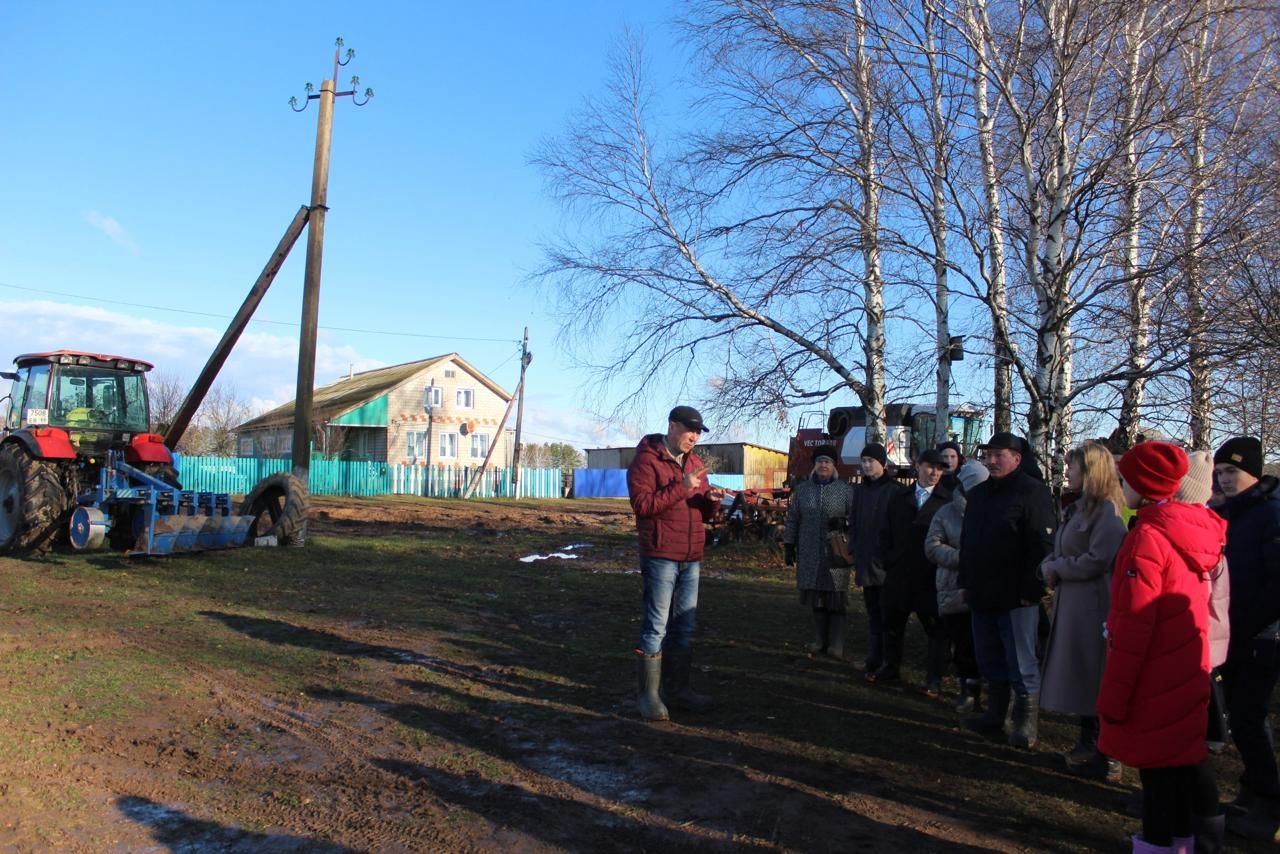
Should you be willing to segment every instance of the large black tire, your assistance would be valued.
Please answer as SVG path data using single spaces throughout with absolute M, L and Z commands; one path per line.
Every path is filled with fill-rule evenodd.
M 44 551 L 65 536 L 72 502 L 62 481 L 58 464 L 33 457 L 18 443 L 12 442 L 0 448 L 0 554 L 27 551 Z
M 307 490 L 299 480 L 287 473 L 279 473 L 263 478 L 245 497 L 240 508 L 240 515 L 254 517 L 246 541 L 251 545 L 256 537 L 275 536 L 280 546 L 300 546 L 304 544 L 309 498 Z

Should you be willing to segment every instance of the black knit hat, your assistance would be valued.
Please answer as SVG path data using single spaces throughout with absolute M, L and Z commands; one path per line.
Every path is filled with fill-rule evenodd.
M 939 452 L 949 449 L 955 451 L 959 458 L 961 463 L 963 463 L 965 459 L 962 449 L 958 442 L 949 440 L 939 443 L 935 449 Z
M 1263 466 L 1263 455 L 1260 441 L 1257 437 L 1242 436 L 1230 439 L 1221 446 L 1213 457 L 1214 464 L 1225 464 L 1233 466 L 1252 475 L 1256 478 L 1261 478 Z
M 819 445 L 813 449 L 812 457 L 815 464 L 820 457 L 825 457 L 833 462 L 838 461 L 838 455 L 835 447 L 830 445 Z
M 879 461 L 882 466 L 888 466 L 888 455 L 884 445 L 877 443 L 868 443 L 862 450 L 860 457 L 868 457 Z

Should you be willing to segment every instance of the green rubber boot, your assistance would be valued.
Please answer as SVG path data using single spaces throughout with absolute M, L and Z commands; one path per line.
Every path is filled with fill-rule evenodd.
M 669 721 L 669 713 L 660 696 L 659 689 L 663 666 L 663 655 L 659 653 L 654 655 L 641 654 L 637 661 L 638 687 L 638 697 L 637 706 L 640 716 L 646 721 Z
M 667 650 L 662 662 L 663 690 L 663 697 L 668 705 L 674 708 L 697 712 L 705 712 L 710 710 L 712 703 L 711 698 L 693 690 L 690 685 L 692 662 L 691 649 L 675 647 Z

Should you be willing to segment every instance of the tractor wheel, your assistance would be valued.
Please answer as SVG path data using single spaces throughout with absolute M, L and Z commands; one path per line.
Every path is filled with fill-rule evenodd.
M 177 489 L 182 489 L 177 470 L 172 464 L 164 463 L 156 463 L 142 463 L 137 466 L 140 470 L 151 476 L 156 478 Z
M 31 456 L 22 446 L 12 443 L 0 448 L 0 554 L 22 551 L 41 551 L 47 549 L 66 533 L 67 518 L 73 504 L 62 483 L 57 465 Z
M 278 473 L 264 478 L 245 497 L 240 508 L 240 516 L 252 516 L 254 520 L 249 529 L 248 541 L 251 545 L 256 537 L 275 536 L 280 546 L 303 546 L 309 501 L 307 490 L 298 479 L 287 473 Z

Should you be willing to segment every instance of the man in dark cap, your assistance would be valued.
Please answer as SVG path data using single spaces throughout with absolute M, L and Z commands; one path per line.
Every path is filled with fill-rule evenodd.
M 645 436 L 640 442 L 627 476 L 630 503 L 635 512 L 644 598 L 644 611 L 638 655 L 639 711 L 644 720 L 668 720 L 668 706 L 702 712 L 710 708 L 710 699 L 691 688 L 691 646 L 695 629 L 701 559 L 705 543 L 704 521 L 710 521 L 724 494 L 707 483 L 707 468 L 692 451 L 706 429 L 699 411 L 683 404 L 670 411 L 667 432 Z
M 906 628 L 912 613 L 916 615 L 928 639 L 924 693 L 931 697 L 939 696 L 946 649 L 938 614 L 934 564 L 925 556 L 924 544 L 934 513 L 951 502 L 952 492 L 940 484 L 945 465 L 938 451 L 926 450 L 915 460 L 916 480 L 912 487 L 898 490 L 890 499 L 880 537 L 880 552 L 885 573 L 881 602 L 883 611 L 884 663 L 867 679 L 875 684 L 899 679 Z
M 981 447 L 991 477 L 970 491 L 962 525 L 958 585 L 968 593 L 978 664 L 990 687 L 990 700 L 984 715 L 971 725 L 980 732 L 992 735 L 1001 733 L 1011 695 L 1014 700 L 1009 744 L 1030 749 L 1037 740 L 1040 672 L 1036 654 L 1039 606 L 1044 589 L 1038 575 L 1039 565 L 1051 549 L 1056 517 L 1052 496 L 1046 485 L 1026 471 L 1024 461 L 1025 440 L 1013 433 L 999 432 Z
M 868 623 L 868 648 L 864 666 L 864 677 L 870 682 L 884 662 L 884 636 L 881 595 L 885 572 L 879 549 L 881 531 L 890 499 L 900 487 L 886 472 L 888 457 L 886 448 L 880 443 L 869 443 L 862 450 L 860 460 L 862 479 L 854 490 L 848 528 L 850 554 L 853 560 L 856 584 L 862 588 Z
M 1231 590 L 1229 611 L 1230 641 L 1227 660 L 1221 668 L 1232 735 L 1244 764 L 1240 791 L 1230 810 L 1226 827 L 1234 833 L 1252 839 L 1271 839 L 1280 827 L 1280 781 L 1268 713 L 1272 694 L 1280 669 L 1280 486 L 1275 477 L 1263 475 L 1262 443 L 1255 437 L 1235 437 L 1223 444 L 1214 455 L 1214 473 L 1225 499 L 1215 508 L 1227 521 L 1226 557 Z

